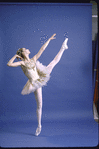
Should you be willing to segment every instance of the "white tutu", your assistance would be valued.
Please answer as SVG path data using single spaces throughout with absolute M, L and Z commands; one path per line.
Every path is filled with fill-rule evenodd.
M 27 64 L 27 67 L 23 66 L 22 68 L 25 74 L 29 79 L 25 85 L 21 93 L 23 95 L 30 94 L 30 93 L 35 91 L 37 89 L 41 87 L 46 85 L 50 78 L 50 74 L 48 72 L 47 67 L 43 65 L 43 64 L 38 61 L 36 62 L 35 67 L 36 68 L 34 72 L 33 65 L 34 63 L 32 59 L 31 62 L 31 66 L 29 63 L 29 68 Z M 37 72 L 37 79 L 34 80 L 33 77 L 33 73 L 34 73 L 36 74 Z

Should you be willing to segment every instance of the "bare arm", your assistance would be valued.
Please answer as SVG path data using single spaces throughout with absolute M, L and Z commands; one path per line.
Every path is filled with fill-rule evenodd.
M 53 37 L 57 34 L 53 34 L 47 41 L 40 49 L 39 51 L 33 58 L 35 61 L 39 58 L 46 48 L 51 40 L 55 39 L 55 37 Z
M 18 55 L 14 55 L 9 61 L 7 64 L 7 66 L 13 67 L 17 67 L 22 65 L 23 64 L 24 66 L 24 62 L 23 61 L 15 62 L 13 61 L 17 58 L 23 59 L 19 56 Z

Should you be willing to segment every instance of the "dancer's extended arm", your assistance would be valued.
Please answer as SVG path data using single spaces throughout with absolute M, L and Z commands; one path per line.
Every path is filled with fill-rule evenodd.
M 35 61 L 39 58 L 46 48 L 51 40 L 55 39 L 55 35 L 57 34 L 53 34 L 47 41 L 40 49 L 39 51 L 33 58 Z

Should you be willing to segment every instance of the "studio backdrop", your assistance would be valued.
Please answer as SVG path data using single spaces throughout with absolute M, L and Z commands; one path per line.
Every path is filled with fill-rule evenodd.
M 75 125 L 74 130 L 82 126 L 79 132 L 83 130 L 88 137 L 91 136 L 94 140 L 91 142 L 86 141 L 86 145 L 92 146 L 97 144 L 98 137 L 97 136 L 97 126 L 94 122 L 93 117 L 93 112 L 92 105 L 93 101 L 92 86 L 92 8 L 90 4 L 41 4 L 37 3 L 33 4 L 20 4 L 0 4 L 0 103 L 0 114 L 2 126 L 3 129 L 3 123 L 9 121 L 36 121 L 36 103 L 35 98 L 33 93 L 23 96 L 21 92 L 28 79 L 26 77 L 22 71 L 20 67 L 13 68 L 7 66 L 7 62 L 14 56 L 19 48 L 26 48 L 31 51 L 30 58 L 32 58 L 38 52 L 41 47 L 46 41 L 49 38 L 56 32 L 56 39 L 52 40 L 42 55 L 38 60 L 44 65 L 48 65 L 53 59 L 59 51 L 64 40 L 68 37 L 68 50 L 65 51 L 59 63 L 56 65 L 51 74 L 51 78 L 47 84 L 47 86 L 43 87 L 43 103 L 42 124 L 47 123 L 49 124 L 55 122 L 55 128 L 59 122 L 64 123 L 66 130 L 68 123 L 72 124 L 72 121 L 75 121 Z M 82 125 L 81 120 L 86 121 Z M 69 129 L 71 133 L 72 125 Z M 68 146 L 72 144 L 68 142 Z M 83 146 L 83 141 L 81 145 Z

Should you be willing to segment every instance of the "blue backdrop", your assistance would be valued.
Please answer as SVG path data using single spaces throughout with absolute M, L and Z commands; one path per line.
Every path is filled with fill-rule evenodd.
M 0 146 L 15 147 L 45 146 L 49 147 L 70 146 L 93 146 L 97 145 L 98 141 L 98 127 L 96 123 L 93 118 L 93 112 L 92 105 L 93 101 L 92 86 L 92 38 L 91 34 L 92 30 L 92 18 L 91 9 L 92 9 L 90 4 L 38 4 L 20 4 L 1 4 L 0 7 L 0 43 L 0 95 L 1 133 Z M 44 65 L 48 65 L 53 59 L 60 49 L 65 37 L 69 37 L 68 44 L 69 49 L 65 51 L 60 62 L 55 67 L 51 75 L 51 78 L 46 87 L 43 87 L 43 104 L 42 127 L 42 132 L 37 139 L 34 135 L 37 124 L 36 111 L 36 102 L 33 93 L 25 96 L 21 95 L 21 92 L 24 86 L 28 79 L 26 77 L 23 73 L 20 67 L 14 68 L 8 67 L 7 63 L 11 57 L 15 55 L 18 48 L 24 47 L 30 49 L 31 53 L 30 58 L 34 56 L 38 52 L 44 41 L 56 32 L 56 39 L 50 42 L 50 43 L 38 61 L 42 62 Z

